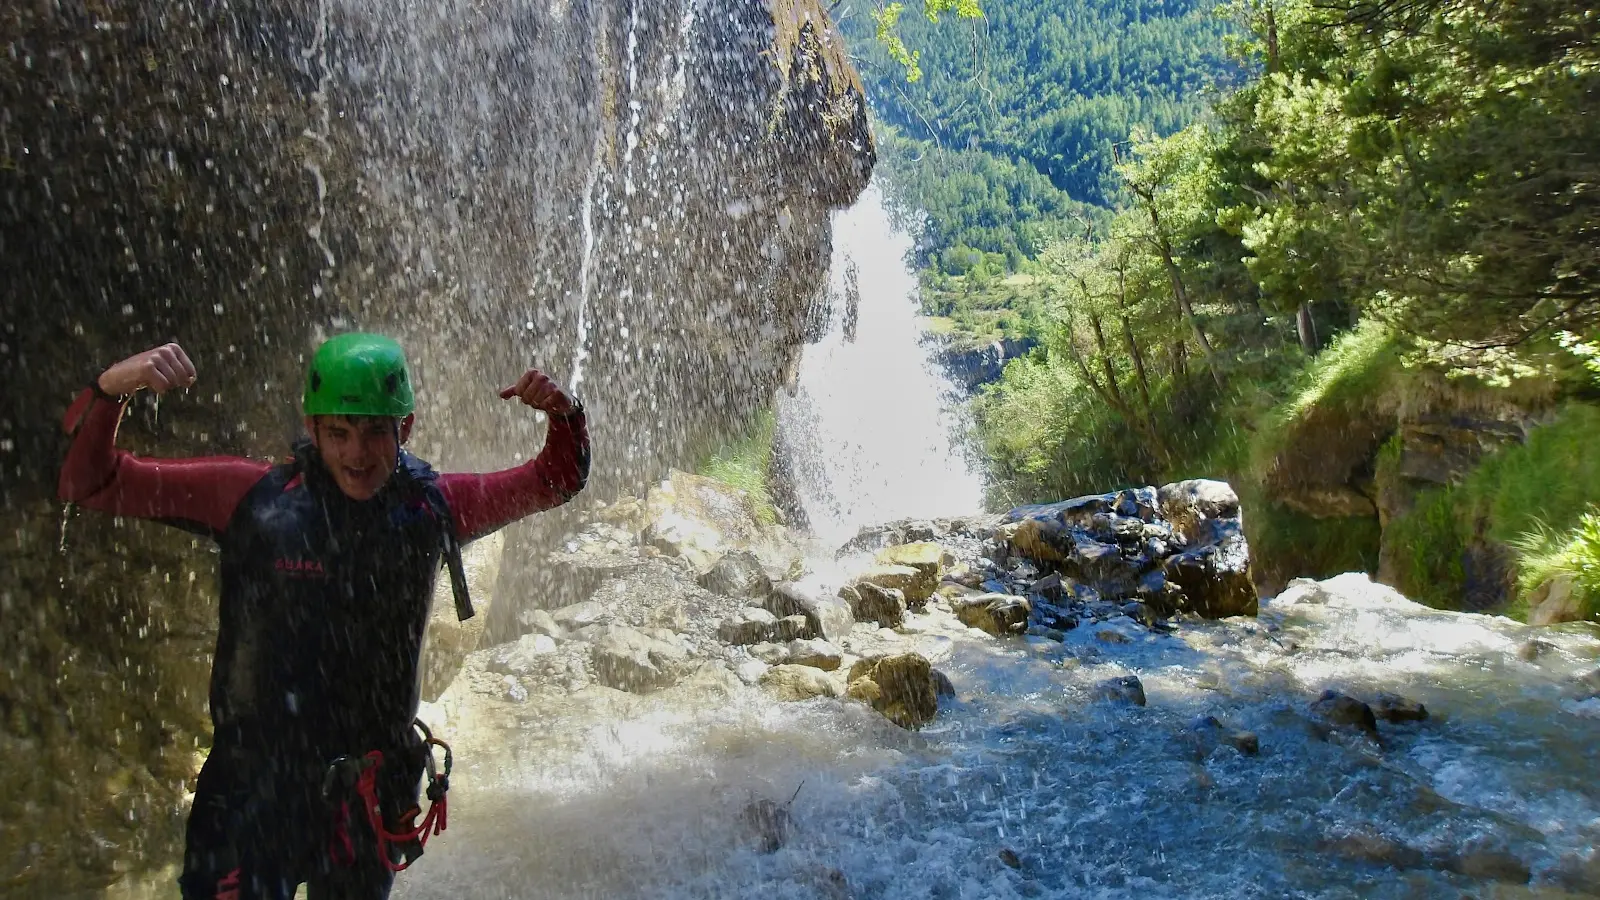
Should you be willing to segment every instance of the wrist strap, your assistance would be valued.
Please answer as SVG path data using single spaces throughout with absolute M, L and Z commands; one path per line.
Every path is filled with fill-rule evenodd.
M 99 385 L 97 377 L 91 379 L 89 386 L 95 398 L 119 404 L 119 405 L 128 399 L 128 395 L 113 395 L 106 393 Z

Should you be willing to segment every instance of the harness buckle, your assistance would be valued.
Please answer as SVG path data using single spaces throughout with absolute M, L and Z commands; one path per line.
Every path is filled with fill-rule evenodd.
M 325 800 L 331 803 L 336 803 L 350 796 L 354 791 L 363 773 L 374 765 L 374 761 L 366 757 L 343 756 L 331 761 L 325 773 L 322 786 L 322 794 Z

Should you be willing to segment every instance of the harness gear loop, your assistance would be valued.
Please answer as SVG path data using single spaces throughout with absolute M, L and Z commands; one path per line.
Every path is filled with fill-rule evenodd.
M 385 826 L 379 803 L 377 781 L 385 758 L 381 751 L 373 750 L 361 757 L 342 757 L 331 763 L 324 781 L 324 794 L 330 801 L 341 794 L 346 797 L 353 791 L 376 838 L 378 857 L 391 872 L 400 872 L 410 867 L 422 853 L 429 838 L 446 830 L 448 813 L 447 797 L 449 776 L 453 767 L 453 754 L 448 744 L 434 736 L 420 719 L 412 724 L 422 733 L 428 783 L 426 791 L 430 806 L 420 825 L 412 826 L 421 809 L 414 807 L 402 817 L 402 831 L 390 831 Z M 354 864 L 354 846 L 347 829 L 350 818 L 349 799 L 340 802 L 330 856 L 341 865 Z M 443 748 L 444 756 L 443 773 L 438 770 L 433 747 Z M 399 864 L 392 860 L 391 848 L 400 850 L 405 860 Z

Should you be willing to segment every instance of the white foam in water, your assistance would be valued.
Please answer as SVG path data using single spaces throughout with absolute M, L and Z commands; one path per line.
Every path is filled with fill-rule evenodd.
M 921 341 L 916 278 L 907 261 L 913 239 L 893 226 L 879 190 L 873 186 L 849 210 L 835 215 L 831 281 L 835 300 L 827 336 L 805 349 L 794 395 L 779 398 L 779 423 L 796 454 L 796 482 L 813 533 L 825 545 L 837 546 L 852 537 L 861 526 L 903 518 L 967 515 L 981 510 L 983 481 L 959 446 L 957 412 L 949 379 L 936 369 Z M 846 273 L 853 262 L 858 275 L 859 307 L 854 341 L 846 340 Z

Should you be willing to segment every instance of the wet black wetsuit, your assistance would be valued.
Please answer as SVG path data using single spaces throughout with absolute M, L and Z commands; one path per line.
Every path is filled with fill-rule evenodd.
M 63 498 L 121 514 L 161 519 L 216 538 L 222 551 L 218 639 L 209 692 L 214 731 L 214 746 L 199 776 L 180 883 L 185 900 L 289 900 L 302 882 L 313 900 L 383 900 L 394 878 L 379 858 L 370 828 L 354 802 L 341 829 L 341 808 L 321 796 L 329 763 L 378 749 L 385 754 L 377 791 L 388 829 L 398 829 L 416 803 L 424 756 L 411 724 L 419 702 L 419 653 L 446 538 L 471 540 L 531 512 L 557 505 L 581 490 L 588 472 L 588 444 L 583 413 L 552 418 L 544 452 L 525 466 L 487 475 L 437 475 L 423 462 L 402 451 L 397 471 L 374 499 L 353 502 L 340 491 L 308 443 L 295 447 L 295 461 L 278 467 L 245 459 L 148 460 L 115 450 L 113 440 L 122 405 L 87 394 L 68 415 L 68 427 L 78 432 L 60 483 Z

